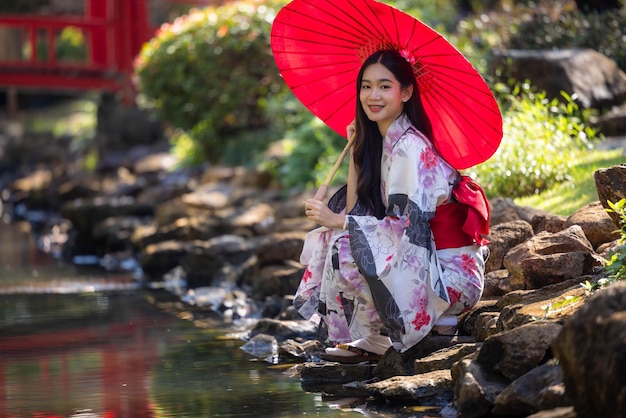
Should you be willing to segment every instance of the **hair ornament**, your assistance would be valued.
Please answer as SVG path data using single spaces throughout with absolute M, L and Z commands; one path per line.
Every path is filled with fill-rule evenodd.
M 406 49 L 403 49 L 399 51 L 401 56 L 410 64 L 413 66 L 416 62 L 417 61 L 416 59 L 410 51 Z

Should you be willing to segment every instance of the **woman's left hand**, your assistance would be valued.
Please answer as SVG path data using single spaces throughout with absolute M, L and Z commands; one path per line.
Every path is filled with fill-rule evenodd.
M 334 228 L 338 229 L 342 228 L 345 220 L 345 215 L 335 213 L 321 200 L 311 198 L 304 201 L 305 215 L 311 220 L 322 226 L 329 228 Z

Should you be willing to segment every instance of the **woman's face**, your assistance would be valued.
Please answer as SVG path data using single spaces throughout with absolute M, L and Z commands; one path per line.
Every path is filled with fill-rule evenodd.
M 375 63 L 366 68 L 363 74 L 359 98 L 366 115 L 372 121 L 377 123 L 380 133 L 384 136 L 388 128 L 391 124 L 403 111 L 404 102 L 411 98 L 412 86 L 403 89 L 398 81 L 395 77 L 386 67 L 379 63 Z

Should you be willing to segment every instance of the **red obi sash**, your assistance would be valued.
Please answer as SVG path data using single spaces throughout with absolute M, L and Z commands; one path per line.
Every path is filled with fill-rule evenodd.
M 461 176 L 461 180 L 454 188 L 452 193 L 457 201 L 438 206 L 434 216 L 430 223 L 437 249 L 456 248 L 474 244 L 485 245 L 490 242 L 483 237 L 489 234 L 489 226 L 490 212 L 489 205 L 483 190 L 479 184 L 475 182 L 468 176 Z

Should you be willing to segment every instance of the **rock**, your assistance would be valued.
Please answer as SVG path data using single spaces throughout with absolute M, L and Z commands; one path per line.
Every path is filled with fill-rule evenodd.
M 620 235 L 615 226 L 614 222 L 599 201 L 595 201 L 579 209 L 567 218 L 567 226 L 578 225 L 582 228 L 585 235 L 594 249 L 602 244 L 614 241 L 620 237 Z
M 529 80 L 532 85 L 541 90 L 545 90 L 549 99 L 555 98 L 562 99 L 561 91 L 571 96 L 575 95 L 576 102 L 586 108 L 609 108 L 615 105 L 620 105 L 626 98 L 626 75 L 612 59 L 592 49 L 560 49 L 556 50 L 508 50 L 496 52 L 490 64 L 490 71 L 493 75 L 498 68 L 499 78 L 503 80 L 515 79 L 519 81 Z
M 495 296 L 500 296 L 512 290 L 520 290 L 511 288 L 507 285 L 509 281 L 507 280 L 510 276 L 508 270 L 504 269 L 498 269 L 500 270 L 491 271 L 486 274 L 484 282 L 483 298 L 487 298 Z
M 249 187 L 257 189 L 265 189 L 271 184 L 271 175 L 265 171 L 259 171 L 239 166 L 234 167 L 217 165 L 207 169 L 204 173 L 201 180 L 201 184 L 222 183 L 226 183 L 231 184 L 238 188 Z
M 592 118 L 590 119 L 591 125 L 606 136 L 610 140 L 606 140 L 600 145 L 605 149 L 614 149 L 623 148 L 623 136 L 626 135 L 626 109 L 622 108 L 613 108 L 608 112 Z M 610 138 L 616 138 L 613 140 Z
M 258 266 L 256 255 L 256 248 L 253 242 L 236 235 L 223 235 L 207 241 L 193 241 L 186 243 L 184 247 L 185 251 L 180 257 L 179 263 L 186 272 L 186 279 L 189 287 L 193 288 L 201 286 L 224 286 L 231 288 L 243 282 L 249 282 L 249 277 L 257 272 Z
M 154 207 L 150 204 L 138 203 L 134 197 L 130 196 L 101 196 L 93 198 L 77 199 L 65 203 L 59 210 L 60 215 L 72 222 L 78 244 L 82 244 L 82 248 L 88 253 L 96 253 L 99 251 L 93 249 L 95 243 L 93 239 L 93 226 L 103 221 L 108 218 L 119 216 L 124 217 L 132 216 L 139 217 L 151 217 L 154 211 Z
M 596 254 L 580 226 L 574 225 L 565 230 L 552 234 L 543 231 L 508 252 L 503 261 L 504 265 L 510 272 L 513 280 L 518 284 L 524 284 L 525 289 L 534 289 L 584 275 L 593 273 L 594 268 L 605 265 L 606 261 Z
M 374 370 L 374 375 L 380 379 L 385 379 L 393 376 L 406 375 L 413 375 L 415 372 L 414 368 L 415 360 L 425 357 L 438 350 L 464 343 L 473 343 L 475 338 L 467 336 L 438 336 L 428 335 L 421 341 L 403 353 L 398 352 L 392 348 L 388 349 L 383 357 L 376 366 Z
M 546 362 L 550 357 L 550 346 L 561 329 L 561 325 L 547 321 L 536 321 L 489 337 L 483 342 L 475 358 L 476 362 L 511 381 L 515 380 L 524 374 Z
M 224 209 L 216 212 L 215 215 L 220 221 L 222 225 L 222 230 L 224 234 L 232 234 L 250 238 L 256 236 L 265 235 L 272 232 L 276 224 L 276 220 L 272 206 L 266 203 L 254 203 L 247 205 Z
M 548 213 L 535 216 L 531 222 L 534 234 L 538 234 L 538 233 L 543 231 L 551 233 L 556 233 L 562 231 L 568 227 L 567 222 L 569 217 L 558 215 Z
M 287 261 L 284 263 L 265 266 L 260 268 L 257 274 L 250 277 L 250 280 L 245 281 L 244 284 L 249 284 L 251 291 L 251 296 L 258 300 L 274 295 L 278 295 L 295 294 L 304 273 L 304 267 L 295 262 L 291 263 Z
M 142 226 L 150 225 L 151 221 L 145 218 L 141 218 L 132 216 L 124 217 L 109 217 L 98 223 L 93 226 L 92 235 L 94 239 L 100 242 L 106 253 L 130 249 L 129 242 L 131 237 L 136 229 Z
M 255 326 L 249 331 L 249 339 L 259 334 L 265 334 L 273 336 L 280 342 L 290 339 L 298 341 L 304 339 L 311 340 L 316 338 L 317 328 L 314 324 L 307 320 L 293 321 L 281 321 L 267 318 L 263 318 L 257 322 Z
M 364 388 L 368 390 L 369 395 L 375 398 L 383 398 L 386 402 L 395 403 L 400 402 L 403 404 L 436 405 L 443 406 L 452 401 L 453 395 L 453 380 L 452 382 L 450 371 L 446 370 L 437 370 L 425 373 L 408 376 L 397 376 L 374 383 L 366 384 Z
M 497 416 L 516 417 L 525 417 L 541 410 L 550 409 L 571 405 L 571 401 L 562 392 L 560 398 L 553 396 L 554 391 L 554 387 L 562 386 L 563 382 L 561 369 L 557 364 L 547 363 L 529 371 L 515 380 L 501 392 L 496 396 L 492 413 Z
M 171 174 L 164 176 L 156 176 L 157 178 L 154 184 L 146 184 L 139 192 L 136 197 L 138 202 L 143 203 L 149 203 L 156 207 L 165 202 L 171 202 L 190 192 L 189 185 L 190 181 L 188 176 Z
M 477 319 L 475 337 L 478 342 L 485 341 L 489 337 L 499 332 L 498 326 L 498 322 L 500 314 L 499 312 L 484 312 L 479 315 Z
M 566 407 L 555 408 L 550 410 L 542 411 L 536 413 L 528 416 L 527 418 L 576 418 L 578 417 L 573 407 L 570 406 Z
M 604 289 L 599 290 L 588 299 L 585 305 L 564 322 L 562 330 L 554 342 L 553 351 L 562 366 L 566 392 L 572 401 L 578 415 L 582 417 L 599 416 L 609 418 L 623 417 L 626 410 L 626 327 L 626 282 L 617 282 Z
M 580 284 L 584 282 L 583 278 L 578 278 L 537 289 L 529 291 L 510 292 L 499 301 L 500 310 L 497 318 L 496 331 L 509 330 L 535 321 L 539 319 L 550 320 L 558 320 L 568 317 L 583 305 L 586 299 L 586 289 Z M 597 277 L 588 277 L 588 282 L 593 283 L 597 282 Z M 521 297 L 516 300 L 516 296 Z
M 222 209 L 231 206 L 231 202 L 235 197 L 233 196 L 235 192 L 234 188 L 231 184 L 225 183 L 209 183 L 197 188 L 191 192 L 182 196 L 182 202 L 191 207 L 197 207 L 214 210 Z
M 251 338 L 244 344 L 239 348 L 252 356 L 263 358 L 272 357 L 278 357 L 278 344 L 276 338 L 272 336 L 264 334 L 257 334 Z
M 494 297 L 485 297 L 477 302 L 477 304 L 461 315 L 459 317 L 459 335 L 471 335 L 478 339 L 477 337 L 478 333 L 482 331 L 483 323 L 481 317 L 483 315 L 494 315 L 497 317 L 501 308 L 497 304 L 499 299 Z
M 292 339 L 287 339 L 280 344 L 279 349 L 279 356 L 298 361 L 312 361 L 319 358 L 319 355 L 324 352 L 325 346 L 320 342 L 316 340 L 308 340 L 303 342 L 299 342 Z
M 460 343 L 452 346 L 441 349 L 434 352 L 425 357 L 423 357 L 414 361 L 414 373 L 418 375 L 440 370 L 449 370 L 453 364 L 464 357 L 474 354 L 480 345 L 476 343 Z
M 609 209 L 610 208 L 607 202 L 617 203 L 621 200 L 626 198 L 626 164 L 620 164 L 620 165 L 598 170 L 594 173 L 594 178 L 600 202 L 605 209 Z M 611 218 L 618 229 L 620 225 L 620 219 L 618 214 L 611 212 L 607 213 Z
M 504 267 L 503 262 L 506 255 L 510 249 L 524 242 L 533 235 L 532 227 L 528 222 L 520 220 L 516 220 L 496 225 L 490 228 L 490 235 L 487 237 L 490 241 L 489 247 L 490 251 L 490 255 L 485 266 L 485 272 L 488 273 L 493 271 L 500 270 Z
M 310 391 L 324 391 L 338 395 L 354 394 L 354 390 L 350 391 L 346 390 L 344 384 L 352 382 L 366 382 L 374 377 L 372 373 L 375 366 L 372 364 L 345 364 L 329 362 L 323 362 L 321 363 L 306 363 L 301 370 L 301 382 L 304 389 Z M 358 395 L 363 395 L 367 396 L 368 391 L 362 385 L 357 392 Z
M 469 359 L 463 359 L 456 363 L 451 370 L 452 379 L 455 383 L 454 390 L 454 401 L 458 412 L 457 416 L 465 418 L 476 418 L 488 416 L 494 405 L 496 397 L 500 393 L 511 383 L 500 375 L 492 373 L 487 367 Z
M 260 242 L 257 251 L 257 256 L 261 265 L 265 265 L 275 263 L 281 263 L 286 260 L 299 261 L 305 239 L 307 233 L 302 230 L 294 230 L 290 232 L 274 233 L 265 236 Z
M 139 262 L 147 279 L 153 281 L 158 280 L 166 273 L 178 266 L 180 258 L 186 253 L 186 244 L 176 241 L 163 241 L 144 247 L 139 255 Z

